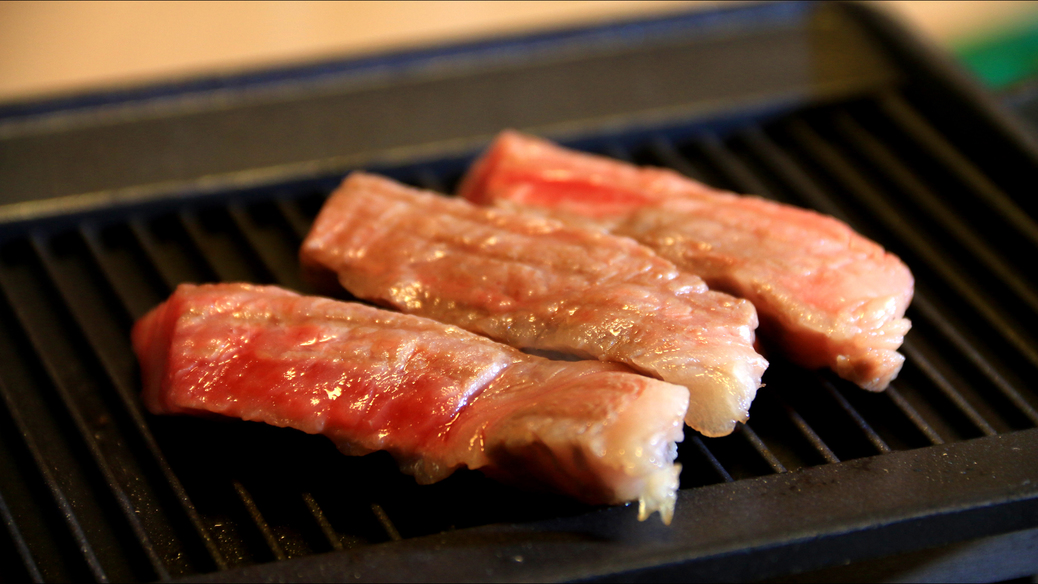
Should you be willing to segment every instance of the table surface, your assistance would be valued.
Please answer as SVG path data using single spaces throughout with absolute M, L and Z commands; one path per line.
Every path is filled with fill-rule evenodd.
M 164 2 L 0 2 L 0 103 L 224 72 L 244 70 L 497 35 L 518 33 L 693 9 L 705 9 L 735 2 L 615 2 L 589 1 L 581 2 L 216 2 L 196 3 Z M 1038 2 L 936 2 L 892 1 L 878 3 L 899 14 L 922 33 L 945 47 L 962 38 L 978 34 L 1029 13 L 1038 15 Z

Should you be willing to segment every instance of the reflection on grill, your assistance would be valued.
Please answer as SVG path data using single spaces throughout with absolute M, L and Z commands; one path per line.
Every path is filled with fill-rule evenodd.
M 170 578 L 447 532 L 468 527 L 584 514 L 590 510 L 567 500 L 518 492 L 467 471 L 425 488 L 399 473 L 387 455 L 344 458 L 325 439 L 251 423 L 155 418 L 141 413 L 135 394 L 140 384 L 128 337 L 132 323 L 184 281 L 245 281 L 277 284 L 309 293 L 297 267 L 297 250 L 320 204 L 337 178 L 238 193 L 230 192 L 161 213 L 131 209 L 65 229 L 42 231 L 6 241 L 0 259 L 0 514 L 0 558 L 5 580 L 149 580 Z M 632 139 L 619 133 L 582 144 L 599 152 L 636 163 L 667 166 L 717 187 L 756 194 L 834 215 L 901 256 L 917 276 L 917 294 L 908 315 L 915 324 L 903 347 L 908 359 L 899 379 L 884 393 L 868 394 L 826 372 L 810 372 L 774 361 L 747 423 L 725 439 L 705 439 L 690 431 L 680 449 L 683 490 L 800 469 L 1038 427 L 1038 395 L 1028 383 L 1038 369 L 1036 273 L 1029 260 L 1038 244 L 1038 226 L 1017 204 L 905 95 L 888 90 L 871 97 L 822 106 L 713 133 L 702 129 L 680 139 L 661 134 Z M 449 192 L 465 167 L 461 162 L 380 169 L 413 185 Z

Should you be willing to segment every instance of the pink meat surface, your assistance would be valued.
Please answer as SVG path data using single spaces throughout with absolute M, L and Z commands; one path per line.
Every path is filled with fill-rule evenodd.
M 767 348 L 783 353 L 795 363 L 809 368 L 830 367 L 840 376 L 872 391 L 884 390 L 900 370 L 905 358 L 897 352 L 911 324 L 903 315 L 913 296 L 914 280 L 908 268 L 895 256 L 832 217 L 754 197 L 718 191 L 665 169 L 643 168 L 601 157 L 572 151 L 540 139 L 509 131 L 502 134 L 463 180 L 459 193 L 472 202 L 525 210 L 633 238 L 690 273 L 700 275 L 710 287 L 750 300 L 759 312 L 761 337 Z
M 357 304 L 299 295 L 276 287 L 240 284 L 184 285 L 136 324 L 132 336 L 144 380 L 143 402 L 154 414 L 217 414 L 327 435 L 345 454 L 360 455 L 383 449 L 394 455 L 403 470 L 424 484 L 441 480 L 463 465 L 514 484 L 563 493 L 592 504 L 614 504 L 639 499 L 642 520 L 657 509 L 668 524 L 673 510 L 680 467 L 674 464 L 689 395 L 684 388 L 638 375 L 619 365 L 594 362 L 556 362 L 529 355 L 452 326 Z
M 591 230 L 569 227 L 558 221 L 482 208 L 461 200 L 415 190 L 378 176 L 354 173 L 327 201 L 302 247 L 301 259 L 317 280 L 327 280 L 330 273 L 352 294 L 476 332 L 517 347 L 559 352 L 623 363 L 641 372 L 688 388 L 692 397 L 685 422 L 708 436 L 730 434 L 737 421 L 745 421 L 767 363 L 752 347 L 758 317 L 750 303 L 709 290 L 700 278 L 681 273 L 675 266 L 634 241 Z

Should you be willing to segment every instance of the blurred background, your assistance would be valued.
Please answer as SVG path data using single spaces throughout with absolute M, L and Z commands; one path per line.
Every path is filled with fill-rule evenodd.
M 705 9 L 735 2 L 601 2 L 144 2 L 20 2 L 0 1 L 0 102 L 24 101 L 72 93 L 231 72 L 403 48 L 694 9 Z M 1011 92 L 1038 75 L 1038 2 L 944 2 L 888 1 L 875 3 L 897 14 L 930 40 L 951 52 L 996 92 Z

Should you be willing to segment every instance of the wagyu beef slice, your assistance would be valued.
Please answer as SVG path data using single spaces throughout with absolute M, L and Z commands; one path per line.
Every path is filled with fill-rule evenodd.
M 836 219 L 810 211 L 753 197 L 718 191 L 665 169 L 641 168 L 626 163 L 568 150 L 543 140 L 513 132 L 503 132 L 465 178 L 458 192 L 473 202 L 525 210 L 636 239 L 687 272 L 701 276 L 709 286 L 752 301 L 758 312 L 764 344 L 807 368 L 830 367 L 842 377 L 870 390 L 883 390 L 896 375 L 905 359 L 897 352 L 911 323 L 903 316 L 913 294 L 914 280 L 908 268 L 896 257 Z
M 465 201 L 419 191 L 377 176 L 354 172 L 327 201 L 302 247 L 301 260 L 320 281 L 331 272 L 351 294 L 476 332 L 516 347 L 560 352 L 624 363 L 639 371 L 688 388 L 691 394 L 686 423 L 709 436 L 731 433 L 737 421 L 745 421 L 767 363 L 752 347 L 757 318 L 749 302 L 708 290 L 700 278 L 682 273 L 671 263 L 630 239 L 567 226 L 557 221 L 477 207 Z
M 684 388 L 638 375 L 619 365 L 594 362 L 556 362 L 529 355 L 452 326 L 356 304 L 300 295 L 274 287 L 231 284 L 184 286 L 135 324 L 132 336 L 144 379 L 143 402 L 155 414 L 218 414 L 326 435 L 345 453 L 355 455 L 386 449 L 420 483 L 438 482 L 462 465 L 519 485 L 560 492 L 594 505 L 640 500 L 642 519 L 657 509 L 668 523 L 675 501 L 679 468 L 674 462 L 689 394 Z

